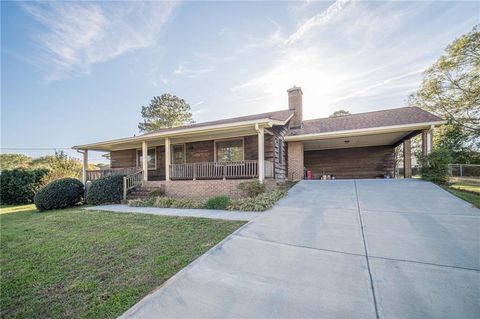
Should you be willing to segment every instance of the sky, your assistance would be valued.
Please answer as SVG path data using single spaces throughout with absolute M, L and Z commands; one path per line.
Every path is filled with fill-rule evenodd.
M 476 2 L 375 2 L 353 1 L 318 2 L 314 1 L 282 2 L 108 2 L 13 2 L 1 1 L 1 141 L 2 153 L 18 152 L 33 156 L 52 154 L 54 149 L 66 149 L 71 156 L 81 157 L 71 146 L 138 134 L 141 105 L 148 105 L 153 96 L 170 93 L 185 99 L 191 105 L 194 121 L 199 122 L 284 109 L 288 107 L 286 90 L 294 85 L 302 87 L 304 95 L 304 119 L 326 117 L 340 108 L 355 113 L 405 106 L 408 96 L 418 88 L 424 71 L 433 64 L 455 38 L 470 31 L 480 18 L 480 4 Z M 104 158 L 97 154 L 89 157 L 91 162 L 105 162 Z

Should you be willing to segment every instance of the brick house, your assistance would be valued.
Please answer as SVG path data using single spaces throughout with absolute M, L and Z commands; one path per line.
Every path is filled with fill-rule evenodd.
M 348 115 L 339 117 L 303 120 L 302 90 L 298 86 L 288 90 L 288 109 L 277 111 L 165 129 L 137 136 L 72 147 L 83 154 L 84 168 L 88 167 L 88 150 L 108 152 L 111 164 L 110 169 L 92 171 L 84 169 L 84 183 L 111 173 L 121 173 L 126 175 L 124 180 L 126 190 L 142 185 L 146 187 L 163 187 L 168 195 L 184 197 L 208 196 L 220 193 L 238 197 L 238 183 L 251 179 L 257 179 L 269 185 L 285 180 L 296 181 L 304 178 L 306 169 L 312 179 L 329 178 L 373 178 L 394 177 L 395 161 L 395 148 L 403 143 L 405 177 L 411 177 L 411 161 L 410 138 L 422 134 L 422 150 L 426 153 L 431 150 L 433 129 L 446 122 L 432 114 L 415 107 L 408 107 Z

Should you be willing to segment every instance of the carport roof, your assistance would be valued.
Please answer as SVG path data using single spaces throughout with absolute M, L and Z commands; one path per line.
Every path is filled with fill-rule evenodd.
M 404 107 L 400 108 L 361 113 L 331 118 L 324 118 L 309 120 L 305 120 L 302 127 L 297 129 L 291 129 L 287 136 L 293 136 L 344 131 L 365 129 L 414 124 L 442 122 L 442 119 L 432 114 L 417 107 Z

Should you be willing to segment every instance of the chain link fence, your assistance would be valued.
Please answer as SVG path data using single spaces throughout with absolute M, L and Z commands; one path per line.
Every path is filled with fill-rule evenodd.
M 449 176 L 451 182 L 462 182 L 468 184 L 476 185 L 480 185 L 480 165 L 474 164 L 449 164 Z

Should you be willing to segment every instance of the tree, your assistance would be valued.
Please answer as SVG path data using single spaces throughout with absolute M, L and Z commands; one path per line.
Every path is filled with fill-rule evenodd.
M 185 124 L 194 123 L 190 109 L 190 105 L 185 102 L 186 101 L 173 95 L 165 93 L 152 99 L 149 106 L 142 106 L 141 114 L 144 121 L 139 123 L 138 127 L 141 132 L 149 132 L 164 128 L 180 126 Z
M 338 110 L 333 113 L 329 116 L 330 118 L 339 117 L 347 115 L 348 115 L 352 114 L 348 111 L 341 109 L 342 110 Z
M 21 154 L 0 154 L 0 170 L 10 170 L 18 168 L 28 168 L 31 163 L 32 159 L 29 157 L 25 155 Z
M 417 106 L 448 120 L 453 125 L 465 132 L 464 137 L 471 142 L 480 136 L 480 32 L 479 25 L 475 25 L 471 32 L 461 36 L 446 48 L 444 55 L 424 73 L 424 77 L 419 90 L 409 97 L 409 105 Z
M 55 152 L 55 156 L 49 155 L 38 158 L 32 160 L 32 167 L 37 168 L 45 168 L 49 170 L 49 172 L 44 178 L 44 184 L 47 184 L 52 181 L 63 178 L 75 178 L 80 179 L 82 172 L 82 164 L 77 158 L 69 157 L 65 152 L 61 151 L 59 152 Z

